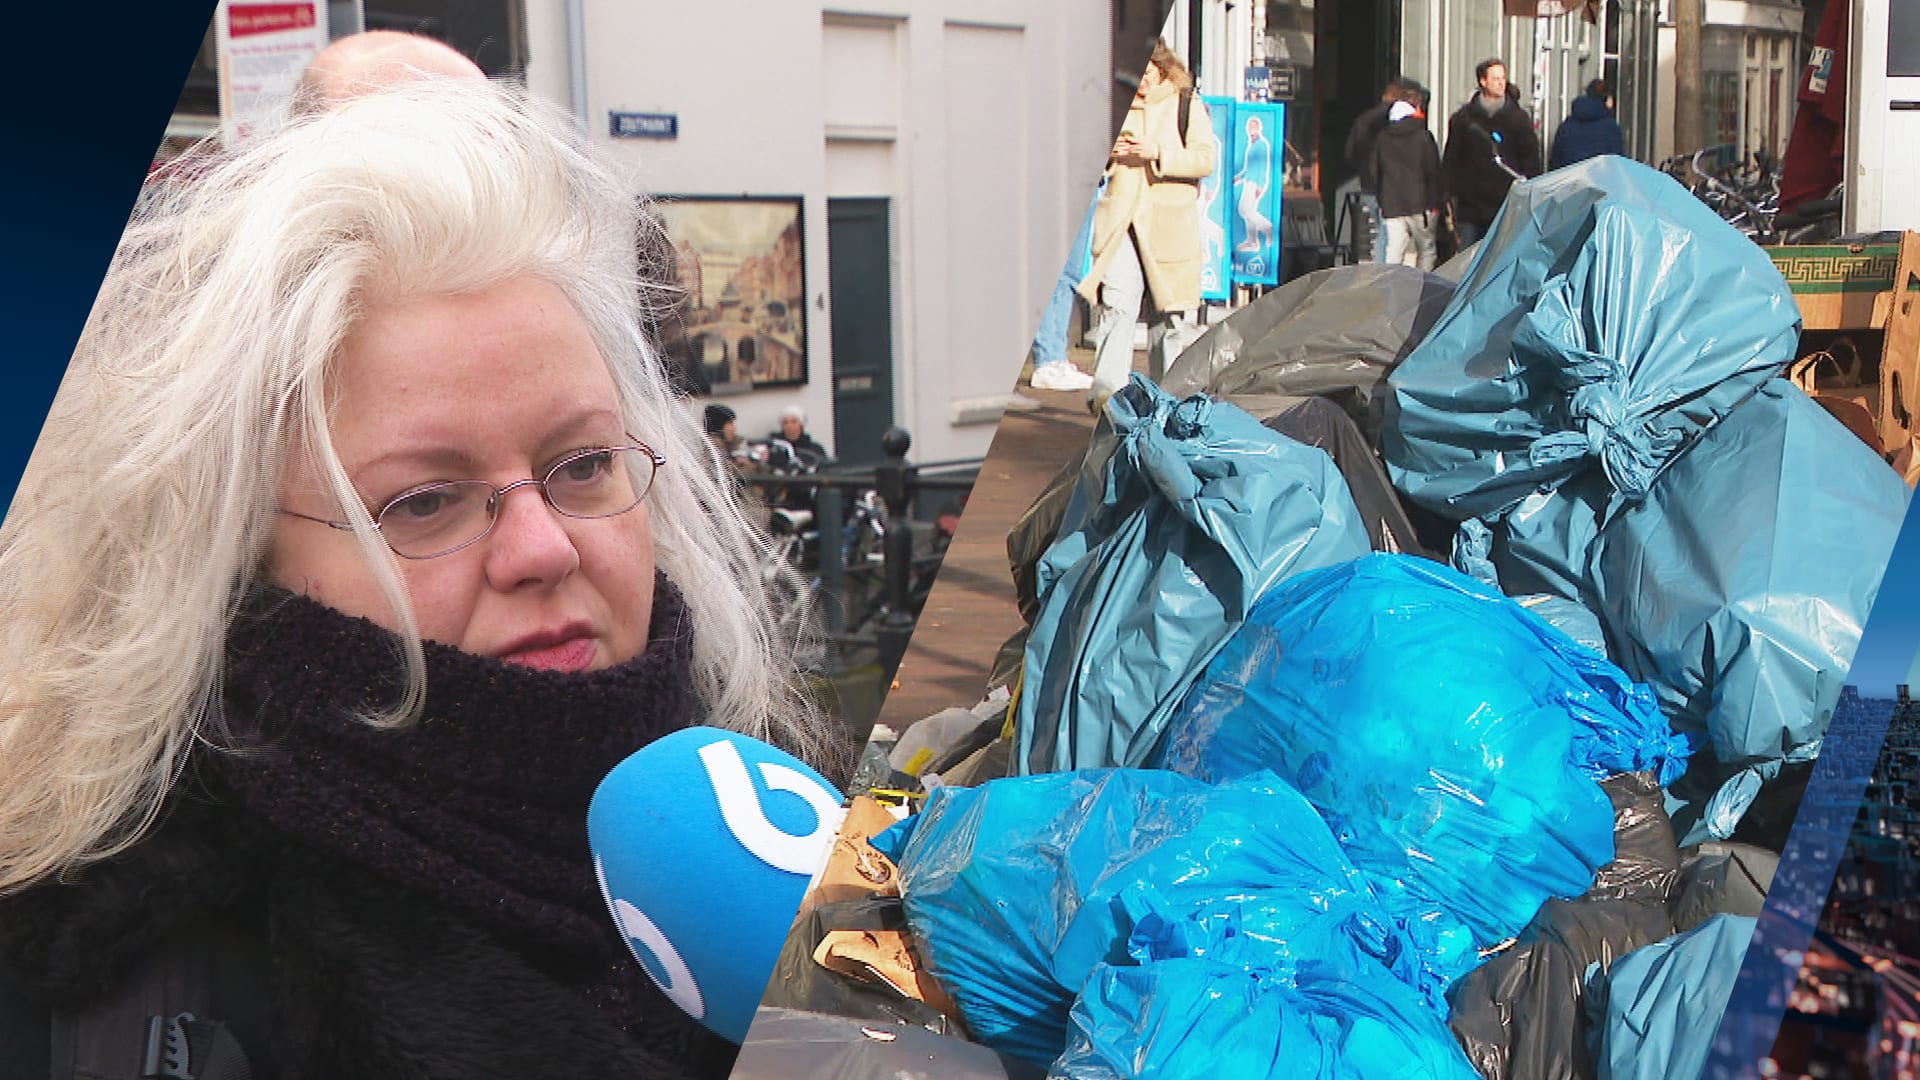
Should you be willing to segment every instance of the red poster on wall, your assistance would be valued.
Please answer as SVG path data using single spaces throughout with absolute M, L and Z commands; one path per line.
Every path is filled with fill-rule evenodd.
M 284 119 L 287 107 L 302 72 L 329 40 L 327 12 L 323 0 L 274 0 L 270 2 L 223 0 L 216 16 L 222 133 L 229 145 L 242 145 L 265 134 Z

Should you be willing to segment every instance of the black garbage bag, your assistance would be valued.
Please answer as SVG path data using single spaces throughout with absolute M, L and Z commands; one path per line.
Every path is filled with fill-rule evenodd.
M 1326 451 L 1345 480 L 1365 525 L 1372 550 L 1432 557 L 1419 538 L 1383 466 L 1357 422 L 1331 399 L 1319 397 L 1298 398 L 1266 415 L 1256 414 L 1265 426 L 1296 441 Z
M 1037 564 L 1055 541 L 1087 459 L 1093 448 L 1091 443 L 1061 468 L 1008 532 L 1007 548 L 1019 612 L 1025 625 L 1031 626 L 1040 610 Z M 1109 457 L 1120 436 L 1110 426 L 1100 426 L 1091 438 L 1101 444 L 1100 453 Z M 1020 647 L 1024 650 L 1024 633 Z
M 978 1044 L 926 1031 L 910 1024 L 854 1019 L 763 1005 L 730 1075 L 733 1080 L 1043 1080 L 1045 1070 L 1017 1059 L 1005 1058 Z
M 1680 872 L 1680 857 L 1656 779 L 1650 771 L 1617 775 L 1602 782 L 1615 810 L 1615 859 L 1599 871 L 1592 889 L 1576 901 L 1549 900 L 1515 943 L 1469 974 L 1452 990 L 1450 1025 L 1468 1057 L 1486 1080 L 1587 1080 L 1595 1075 L 1589 1056 L 1583 995 L 1586 969 L 1596 961 L 1604 967 L 1621 955 L 1669 936 L 1675 929 L 1667 906 Z
M 1379 426 L 1372 400 L 1389 371 L 1414 348 L 1444 310 L 1453 293 L 1453 282 L 1404 265 L 1364 264 L 1314 272 L 1274 290 L 1210 328 L 1181 354 L 1165 375 L 1162 387 L 1176 396 L 1204 393 L 1225 397 L 1256 415 L 1270 415 L 1278 403 L 1260 398 L 1330 397 L 1361 424 L 1370 445 L 1377 442 Z
M 1726 914 L 1756 917 L 1761 913 L 1780 860 L 1777 853 L 1749 844 L 1709 842 L 1685 850 L 1671 908 L 1676 930 L 1690 931 L 1714 916 Z
M 763 1005 L 903 1025 L 942 1035 L 965 1035 L 958 1025 L 932 1007 L 872 984 L 860 982 L 822 967 L 812 959 L 815 950 L 830 931 L 845 930 L 905 931 L 909 928 L 901 899 L 896 896 L 877 896 L 819 906 L 797 921 L 782 947 Z

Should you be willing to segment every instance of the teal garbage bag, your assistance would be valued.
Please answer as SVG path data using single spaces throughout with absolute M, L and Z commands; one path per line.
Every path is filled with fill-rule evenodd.
M 1211 1080 L 1224 1077 L 1257 1080 L 1479 1080 L 1443 1020 L 1421 1006 L 1407 986 L 1344 966 L 1310 961 L 1256 970 L 1209 958 L 1181 957 L 1132 966 L 1102 965 L 1072 1009 L 1073 1036 L 1066 1051 L 1049 1071 L 1050 1080 Z
M 1595 542 L 1614 503 L 1618 501 L 1603 475 L 1591 470 L 1574 477 L 1555 489 L 1534 492 L 1492 522 L 1473 519 L 1461 523 L 1454 540 L 1452 565 L 1479 580 L 1494 585 L 1509 596 L 1547 594 L 1591 608 L 1596 603 L 1590 566 Z
M 1598 1080 L 1663 1080 L 1700 1076 L 1758 920 L 1751 917 L 1720 914 L 1695 929 L 1626 954 L 1604 970 L 1596 963 L 1587 972 L 1587 1007 Z
M 1448 984 L 1478 963 L 1479 953 L 1518 934 L 1548 898 L 1581 896 L 1613 854 L 1613 807 L 1598 781 L 1614 773 L 1650 770 L 1669 780 L 1684 768 L 1685 743 L 1669 730 L 1650 691 L 1530 612 L 1478 582 L 1426 560 L 1377 553 L 1347 564 L 1299 575 L 1264 597 L 1193 688 L 1157 762 L 1184 775 L 1215 782 L 1270 768 L 1307 797 L 1404 929 L 1419 940 L 1434 975 Z
M 1617 514 L 1600 532 L 1592 565 L 1600 615 L 1616 657 L 1629 674 L 1654 686 L 1671 723 L 1696 747 L 1686 776 L 1669 790 L 1669 808 L 1684 844 L 1729 838 L 1764 784 L 1786 763 L 1812 761 L 1827 727 L 1904 516 L 1910 494 L 1899 476 L 1820 406 L 1784 380 L 1774 380 L 1705 435 L 1661 477 L 1646 500 Z
M 1137 375 L 1109 400 L 1103 422 L 1118 438 L 1096 436 L 1058 534 L 1036 570 L 1041 605 L 1025 644 L 1025 682 L 1015 716 L 1015 763 L 1023 774 L 1142 764 L 1193 679 L 1261 593 L 1293 573 L 1355 558 L 1371 549 L 1364 523 L 1335 465 L 1324 452 L 1280 437 L 1234 406 L 1200 397 L 1176 400 Z
M 874 840 L 898 865 L 906 915 L 930 969 L 959 1004 L 970 1030 L 988 1047 L 1044 1065 L 1056 1059 L 1066 1046 L 1069 1010 L 1097 965 L 1129 962 L 1129 941 L 1144 924 L 1143 940 L 1158 940 L 1155 928 L 1188 919 L 1197 932 L 1255 937 L 1271 944 L 1274 959 L 1337 955 L 1356 967 L 1362 958 L 1415 997 L 1413 952 L 1309 803 L 1268 773 L 1216 786 L 1157 770 L 1097 770 L 992 781 L 975 789 L 941 788 L 932 794 L 924 811 Z
M 1669 177 L 1623 157 L 1603 156 L 1514 185 L 1444 314 L 1390 377 L 1382 447 L 1394 483 L 1413 500 L 1456 521 L 1490 517 L 1597 464 L 1615 490 L 1632 500 L 1643 497 L 1672 456 L 1794 357 L 1800 323 L 1799 311 L 1781 275 L 1762 251 Z

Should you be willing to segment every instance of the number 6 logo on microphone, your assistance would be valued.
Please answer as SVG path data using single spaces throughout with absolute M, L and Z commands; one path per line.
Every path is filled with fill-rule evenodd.
M 617 927 L 635 949 L 637 959 L 639 949 L 646 949 L 661 970 L 658 978 L 649 967 L 648 974 L 664 994 L 692 1018 L 702 1021 L 705 1017 L 705 1002 L 689 968 L 674 946 L 646 914 L 626 900 L 613 897 L 607 885 L 601 861 L 596 856 L 594 866 L 604 897 L 608 902 Z
M 840 796 L 827 781 L 790 753 L 738 733 L 709 728 L 688 728 L 649 743 L 611 771 L 595 793 L 587 814 L 589 844 L 613 921 L 647 974 L 676 1005 L 717 1033 L 739 1044 L 749 1027 L 810 876 L 825 863 L 840 822 Z
M 791 767 L 775 762 L 759 762 L 761 776 L 769 790 L 789 792 L 805 800 L 815 817 L 815 827 L 805 835 L 790 834 L 769 821 L 754 783 L 737 748 L 729 741 L 714 741 L 697 751 L 712 785 L 718 805 L 729 832 L 751 854 L 770 866 L 798 875 L 811 875 L 817 867 L 825 845 L 831 841 L 839 799 L 833 792 Z

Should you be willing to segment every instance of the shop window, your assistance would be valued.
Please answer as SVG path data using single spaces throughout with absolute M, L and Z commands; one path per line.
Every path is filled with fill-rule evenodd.
M 1731 148 L 1738 145 L 1740 129 L 1740 74 L 1736 72 L 1710 72 L 1703 73 L 1703 104 L 1705 124 L 1710 146 Z
M 364 12 L 364 28 L 391 30 L 418 34 L 441 40 L 475 61 L 490 78 L 523 76 L 526 62 L 526 35 L 520 0 L 368 0 Z M 177 101 L 170 133 L 201 134 L 217 121 L 220 111 L 218 66 L 214 24 L 210 23 Z M 332 35 L 337 38 L 351 30 L 351 4 L 328 4 Z
M 1320 153 L 1318 126 L 1315 50 L 1316 16 L 1314 0 L 1268 0 L 1265 50 L 1270 64 L 1292 68 L 1293 96 L 1287 103 L 1284 138 L 1285 186 L 1296 189 L 1312 189 L 1316 186 Z

